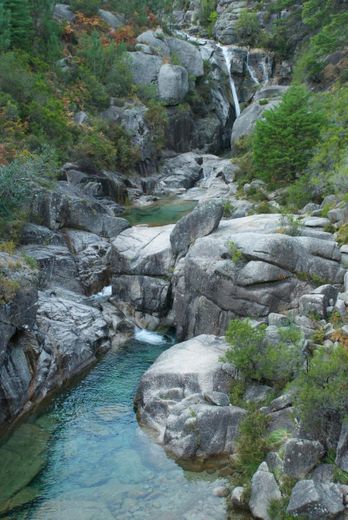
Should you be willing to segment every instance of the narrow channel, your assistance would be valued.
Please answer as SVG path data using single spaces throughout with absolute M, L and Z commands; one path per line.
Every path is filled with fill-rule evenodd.
M 10 450 L 12 466 L 1 464 L 0 473 L 5 471 L 7 475 L 1 475 L 1 511 L 5 513 L 6 496 L 16 490 L 12 503 L 19 506 L 5 517 L 20 520 L 94 520 L 133 519 L 190 520 L 225 519 L 227 515 L 225 499 L 214 496 L 213 489 L 227 483 L 214 470 L 198 472 L 186 471 L 166 454 L 137 423 L 133 408 L 133 399 L 139 380 L 145 371 L 163 351 L 174 343 L 169 337 L 143 331 L 116 352 L 111 352 L 103 359 L 75 386 L 55 398 L 40 416 L 31 417 L 18 428 L 8 443 L 0 448 L 1 460 Z M 31 469 L 40 465 L 42 469 L 30 482 Z

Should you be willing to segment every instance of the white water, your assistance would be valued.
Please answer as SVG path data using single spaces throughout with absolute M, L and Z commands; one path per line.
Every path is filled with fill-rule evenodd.
M 200 45 L 204 45 L 209 42 L 214 45 L 221 49 L 226 64 L 229 81 L 235 109 L 236 117 L 240 117 L 239 116 L 241 112 L 240 107 L 238 96 L 234 81 L 231 72 L 231 60 L 229 54 L 229 47 L 220 44 L 214 41 L 195 37 L 188 34 L 183 31 L 175 31 L 176 35 L 185 39 L 188 41 L 197 43 Z
M 247 54 L 246 66 L 248 71 L 251 78 L 254 82 L 256 85 L 260 85 L 260 83 L 255 73 L 254 69 L 250 66 L 249 61 L 249 51 Z
M 227 70 L 229 78 L 230 86 L 232 94 L 234 104 L 235 108 L 236 117 L 239 117 L 240 113 L 241 113 L 239 101 L 237 92 L 233 78 L 231 72 L 231 60 L 229 54 L 229 47 L 223 46 L 218 44 L 218 46 L 221 50 L 226 63 Z
M 164 337 L 161 334 L 136 327 L 134 331 L 134 335 L 135 339 L 144 343 L 147 343 L 151 345 L 159 345 L 165 343 L 166 341 Z

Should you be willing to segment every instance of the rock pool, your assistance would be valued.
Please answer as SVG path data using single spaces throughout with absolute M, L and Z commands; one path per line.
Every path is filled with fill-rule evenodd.
M 133 409 L 133 397 L 141 375 L 164 349 L 168 348 L 172 342 L 167 338 L 151 333 L 142 333 L 115 352 L 111 352 L 102 360 L 77 384 L 54 399 L 41 415 L 29 418 L 0 449 L 0 510 L 3 514 L 10 508 L 18 506 L 5 517 L 20 520 L 125 520 L 129 519 L 194 520 L 218 520 L 227 518 L 225 499 L 214 496 L 213 489 L 226 483 L 215 471 L 192 472 L 184 470 L 166 455 L 138 425 Z
M 133 207 L 127 210 L 122 216 L 128 220 L 131 225 L 146 224 L 150 226 L 159 226 L 176 223 L 181 218 L 191 211 L 197 205 L 197 201 L 187 200 L 162 199 L 162 200 L 150 205 L 142 207 Z

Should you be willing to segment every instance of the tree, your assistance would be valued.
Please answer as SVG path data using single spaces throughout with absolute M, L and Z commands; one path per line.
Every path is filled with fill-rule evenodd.
M 32 21 L 30 9 L 30 3 L 26 0 L 4 0 L 4 5 L 6 9 L 10 14 L 11 44 L 16 47 L 27 47 L 31 45 L 29 39 L 32 31 Z
M 286 182 L 292 181 L 303 174 L 314 152 L 314 148 L 319 139 L 320 132 L 324 122 L 324 117 L 320 111 L 311 108 L 308 90 L 303 86 L 292 86 L 284 96 L 279 107 L 266 111 L 262 120 L 257 121 L 252 143 L 252 153 L 255 170 L 258 177 L 269 183 Z
M 11 40 L 10 23 L 10 12 L 6 9 L 4 0 L 0 0 L 0 51 L 4 51 L 8 49 L 10 45 Z

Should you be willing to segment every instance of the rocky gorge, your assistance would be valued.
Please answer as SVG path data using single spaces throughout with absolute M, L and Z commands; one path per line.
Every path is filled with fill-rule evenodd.
M 227 356 L 232 344 L 227 333 L 230 321 L 247 319 L 253 331 L 263 331 L 262 349 L 294 344 L 300 351 L 302 367 L 320 344 L 329 352 L 339 344 L 347 345 L 348 247 L 338 236 L 340 228 L 348 223 L 348 205 L 335 194 L 303 207 L 297 214 L 283 213 L 281 188 L 273 190 L 258 178 L 240 185 L 241 167 L 237 151 L 267 110 L 278 107 L 289 87 L 292 64 L 267 50 L 241 45 L 233 29 L 247 3 L 218 0 L 214 30 L 209 34 L 198 22 L 199 2 L 192 1 L 171 13 L 166 29 L 160 27 L 140 33 L 126 59 L 135 85 L 154 88 L 169 117 L 161 153 L 155 146 L 155 130 L 147 120 L 148 107 L 136 98 L 122 103 L 111 97 L 110 106 L 99 114 L 106 125 L 120 124 L 140 154 L 133 175 L 90 167 L 87 160 L 64 163 L 54 186 L 35 188 L 31 194 L 29 215 L 15 251 L 0 251 L 0 364 L 0 428 L 6 433 L 1 458 L 12 450 L 9 426 L 20 438 L 26 419 L 102 360 L 108 352 L 114 357 L 137 331 L 154 331 L 170 331 L 175 331 L 176 344 L 157 339 L 163 349 L 139 377 L 134 403 L 138 423 L 179 465 L 222 469 L 231 479 L 212 490 L 214 495 L 226 500 L 229 512 L 222 512 L 214 503 L 208 504 L 209 518 L 309 518 L 315 520 L 346 517 L 348 453 L 346 423 L 332 414 L 329 430 L 314 436 L 301 420 L 294 389 L 282 384 L 283 365 L 268 377 L 245 377 Z M 26 518 L 79 518 L 148 518 L 131 502 L 122 510 L 110 499 L 112 493 L 99 474 L 86 487 L 96 493 L 100 485 L 108 507 L 95 508 L 96 498 L 73 511 L 66 503 L 44 505 Z M 265 436 L 273 439 L 248 482 L 236 480 L 239 439 L 244 422 L 251 412 L 260 414 L 267 421 Z M 192 203 L 190 210 L 157 225 L 129 224 L 131 211 L 188 203 Z M 38 495 L 25 492 L 42 470 L 43 464 L 1 498 L 0 515 L 29 503 Z M 68 5 L 56 4 L 55 17 L 66 22 L 75 15 Z M 107 24 L 124 23 L 113 12 L 100 10 L 99 15 Z M 202 509 L 180 513 L 186 519 L 205 518 L 202 487 Z M 112 434 L 104 424 L 95 426 L 112 446 Z M 270 507 L 288 501 L 279 516 L 271 516 Z M 75 114 L 82 128 L 90 116 L 81 112 Z M 296 329 L 297 339 L 282 339 L 285 334 Z M 199 101 L 187 96 L 199 91 Z M 123 474 L 131 465 L 124 461 Z M 150 474 L 138 469 L 144 479 Z M 129 485 L 121 479 L 116 486 Z

